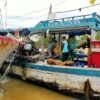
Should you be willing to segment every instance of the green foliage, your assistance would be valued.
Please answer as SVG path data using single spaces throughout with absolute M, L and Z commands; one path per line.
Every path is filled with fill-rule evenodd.
M 46 48 L 49 44 L 50 38 L 49 34 L 45 39 L 44 37 L 44 45 Z M 36 41 L 35 43 L 39 48 L 41 45 L 42 39 L 40 37 L 39 41 Z
M 86 40 L 86 39 L 85 35 L 81 35 L 83 36 L 80 36 L 80 40 Z
M 98 34 L 95 36 L 95 40 L 100 40 L 100 34 Z
M 47 48 L 49 46 L 50 42 L 50 35 L 47 35 L 45 39 L 44 37 L 44 47 Z M 35 43 L 37 46 L 38 47 L 42 46 L 41 45 L 42 39 L 40 37 L 39 41 L 36 41 Z M 55 35 L 57 42 L 59 38 L 59 34 L 56 34 L 56 37 Z M 51 37 L 53 36 L 52 34 Z

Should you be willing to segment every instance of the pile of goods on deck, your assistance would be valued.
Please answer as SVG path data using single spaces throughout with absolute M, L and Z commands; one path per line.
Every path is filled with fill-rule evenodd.
M 83 67 L 85 65 L 82 63 L 76 62 L 68 60 L 63 62 L 61 60 L 57 60 L 50 58 L 46 60 L 48 65 L 52 65 L 65 66 L 74 66 L 79 67 L 77 66 Z

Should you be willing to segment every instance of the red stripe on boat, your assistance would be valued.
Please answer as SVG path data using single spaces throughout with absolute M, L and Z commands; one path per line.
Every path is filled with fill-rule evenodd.
M 8 42 L 14 43 L 18 43 L 19 45 L 20 42 L 16 40 L 13 40 L 13 39 L 2 36 L 0 36 L 0 40 L 4 41 L 2 40 L 4 40 Z

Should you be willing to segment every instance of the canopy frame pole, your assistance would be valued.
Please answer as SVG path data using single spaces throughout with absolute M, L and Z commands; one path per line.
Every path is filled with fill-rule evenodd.
M 58 40 L 58 44 L 61 45 L 61 33 L 59 33 Z
M 41 58 L 42 56 L 44 62 L 45 58 L 45 54 L 44 56 L 45 53 L 44 46 L 44 34 L 45 36 L 44 31 L 42 31 L 41 38 Z

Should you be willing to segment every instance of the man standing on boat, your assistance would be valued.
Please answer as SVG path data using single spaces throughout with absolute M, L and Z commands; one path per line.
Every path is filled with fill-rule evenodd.
M 48 50 L 48 57 L 46 58 L 52 58 L 54 54 L 54 50 L 57 45 L 57 41 L 55 40 L 53 40 L 51 44 L 49 46 L 47 52 Z
M 63 37 L 62 38 L 61 50 L 62 52 L 62 61 L 66 61 L 68 58 L 68 51 L 69 53 L 68 47 L 68 43 L 65 36 Z
M 74 60 L 75 56 L 76 56 L 74 52 L 75 52 L 76 46 L 76 42 L 75 35 L 72 35 L 72 38 L 70 48 L 70 52 L 72 60 Z

